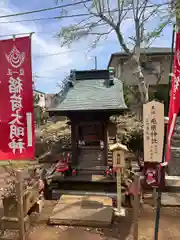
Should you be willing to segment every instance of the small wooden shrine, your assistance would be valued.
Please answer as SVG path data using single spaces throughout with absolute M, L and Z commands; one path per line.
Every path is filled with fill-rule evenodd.
M 69 118 L 71 127 L 72 157 L 72 164 L 80 169 L 92 169 L 100 167 L 104 167 L 108 165 L 108 142 L 110 138 L 116 140 L 116 126 L 109 120 L 112 115 L 117 115 L 122 114 L 127 107 L 124 101 L 123 88 L 122 82 L 114 77 L 114 72 L 113 68 L 108 70 L 100 70 L 80 71 L 72 70 L 63 91 L 57 95 L 56 100 L 52 107 L 47 110 L 51 116 L 65 116 Z

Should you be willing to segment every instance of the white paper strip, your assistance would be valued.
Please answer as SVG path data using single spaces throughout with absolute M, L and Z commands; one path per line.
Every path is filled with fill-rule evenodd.
M 32 113 L 31 112 L 27 112 L 26 114 L 27 126 L 27 145 L 28 147 L 32 147 Z

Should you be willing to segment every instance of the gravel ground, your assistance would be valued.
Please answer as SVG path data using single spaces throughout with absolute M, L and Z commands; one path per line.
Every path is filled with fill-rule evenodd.
M 46 201 L 45 205 L 41 214 L 37 215 L 38 214 L 31 215 L 32 226 L 27 234 L 26 240 L 39 240 L 37 239 L 46 240 L 109 240 L 132 240 L 132 210 L 128 210 L 126 217 L 123 217 L 114 219 L 112 226 L 110 228 L 102 229 L 97 229 L 77 227 L 57 226 L 48 226 L 47 223 L 48 216 L 50 215 L 55 204 L 55 201 Z M 180 240 L 180 232 L 179 228 L 180 224 L 180 208 L 171 208 L 162 208 L 161 211 L 160 227 L 159 234 L 159 240 Z M 141 210 L 139 220 L 139 236 L 138 240 L 153 240 L 154 230 L 155 211 L 152 206 L 146 204 Z M 13 234 L 8 232 L 6 237 L 0 235 L 0 240 L 16 240 L 17 234 Z
M 127 216 L 119 219 L 115 219 L 111 227 L 107 229 L 98 229 L 71 227 L 59 226 L 55 227 L 47 225 L 47 220 L 52 211 L 54 206 L 57 203 L 54 201 L 46 201 L 42 213 L 39 215 L 32 215 L 31 218 L 32 222 L 32 226 L 30 230 L 27 235 L 27 240 L 39 240 L 37 239 L 46 240 L 110 240 L 132 240 L 132 210 L 127 211 Z M 162 208 L 161 211 L 160 225 L 159 236 L 159 240 L 180 240 L 180 208 L 175 207 L 173 208 Z M 139 240 L 153 240 L 154 231 L 155 211 L 153 207 L 149 204 L 145 204 L 143 208 L 140 213 L 139 222 Z M 7 177 L 7 173 L 4 172 L 3 168 L 0 168 L 0 191 L 5 185 L 5 181 L 4 181 Z M 0 239 L 11 239 L 16 240 L 15 235 L 11 236 L 10 232 L 9 235 L 11 237 L 5 238 L 0 234 Z M 0 210 L 2 209 L 2 204 L 0 201 Z M 2 214 L 0 211 L 0 215 Z M 1 190 L 0 193 L 1 196 Z
M 75 227 L 57 226 L 55 227 L 46 225 L 46 222 L 49 214 L 52 210 L 55 202 L 46 202 L 44 209 L 40 217 L 34 216 L 33 225 L 28 235 L 28 240 L 35 240 L 39 239 L 44 240 L 90 240 L 132 240 L 132 210 L 127 211 L 127 216 L 119 219 L 115 219 L 111 227 L 106 229 L 96 229 Z M 159 236 L 159 240 L 180 240 L 180 232 L 179 228 L 180 224 L 180 208 L 162 208 L 161 212 L 160 227 Z M 153 240 L 154 230 L 155 211 L 152 206 L 148 205 L 144 205 L 143 209 L 141 209 L 139 221 L 139 240 Z

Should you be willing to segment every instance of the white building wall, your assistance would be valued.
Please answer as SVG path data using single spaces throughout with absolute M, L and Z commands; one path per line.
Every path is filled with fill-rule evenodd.
M 34 95 L 35 94 L 39 96 L 39 101 L 37 105 L 43 108 L 46 106 L 46 94 L 45 93 L 41 93 L 37 91 L 34 91 Z

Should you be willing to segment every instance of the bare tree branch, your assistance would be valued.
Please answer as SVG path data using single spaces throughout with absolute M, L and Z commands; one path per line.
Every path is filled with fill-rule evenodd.
M 141 19 L 140 30 L 140 38 L 141 44 L 144 40 L 144 29 L 145 31 L 144 25 L 145 11 L 142 15 Z M 142 24 L 142 22 L 143 22 L 143 23 Z
M 114 23 L 114 21 L 111 11 L 110 4 L 110 0 L 106 0 L 107 2 L 108 15 L 112 22 Z
M 112 29 L 108 30 L 110 31 L 98 33 L 99 32 L 93 32 L 89 33 L 89 35 L 93 35 L 100 36 L 108 35 L 114 30 Z
M 140 4 L 139 11 L 139 17 L 141 20 L 142 15 L 144 15 L 147 8 L 147 5 L 149 0 L 145 0 L 141 3 L 143 4 Z M 140 10 L 141 10 L 141 11 L 140 12 Z
M 149 14 L 147 14 L 146 18 L 145 15 L 146 15 L 144 10 L 144 13 L 142 10 L 141 15 L 141 22 L 140 27 L 151 18 L 155 15 L 156 15 L 159 8 L 159 6 L 157 6 L 154 10 L 153 8 L 153 12 L 152 10 Z
M 104 15 L 101 13 L 100 16 L 101 20 L 102 19 L 107 23 L 114 29 L 116 33 L 120 44 L 124 51 L 128 54 L 129 54 L 131 53 L 129 49 L 125 43 L 123 36 L 119 29 L 118 27 L 117 29 L 117 25 L 116 25 L 112 22 Z
M 137 1 L 136 8 L 136 18 L 138 18 L 140 7 L 139 9 L 140 5 L 139 7 L 140 0 L 135 0 Z
M 122 21 L 127 14 L 127 10 L 123 16 L 122 13 L 123 15 L 124 5 L 124 1 L 126 0 L 117 0 L 118 12 L 118 16 L 117 27 L 120 27 L 120 25 Z

